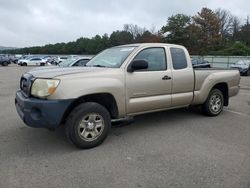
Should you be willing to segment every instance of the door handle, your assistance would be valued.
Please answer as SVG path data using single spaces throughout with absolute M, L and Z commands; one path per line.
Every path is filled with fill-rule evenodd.
M 166 76 L 163 77 L 162 80 L 170 80 L 172 78 L 170 77 L 166 75 Z

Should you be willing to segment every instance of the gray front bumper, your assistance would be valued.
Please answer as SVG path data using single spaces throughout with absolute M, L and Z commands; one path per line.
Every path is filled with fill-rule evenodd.
M 65 112 L 73 100 L 74 99 L 64 100 L 45 100 L 33 98 L 27 98 L 23 95 L 21 91 L 17 91 L 16 95 L 15 102 L 16 109 L 20 117 L 24 122 L 27 125 L 31 127 L 42 128 L 55 128 L 59 126 L 61 122 Z

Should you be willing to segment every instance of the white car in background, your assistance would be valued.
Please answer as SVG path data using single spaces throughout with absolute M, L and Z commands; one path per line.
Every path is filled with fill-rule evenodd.
M 39 57 L 33 57 L 29 58 L 21 60 L 18 61 L 18 65 L 23 66 L 45 66 L 47 64 L 47 60 Z
M 68 59 L 70 58 L 67 56 L 58 56 L 57 61 L 57 63 L 60 63 L 67 60 Z

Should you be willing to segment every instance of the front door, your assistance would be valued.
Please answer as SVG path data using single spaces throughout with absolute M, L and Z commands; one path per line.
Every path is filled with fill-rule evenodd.
M 127 114 L 131 115 L 134 114 L 138 114 L 144 112 L 158 110 L 170 107 L 171 105 L 171 94 L 172 78 L 171 80 L 172 74 L 171 69 L 167 67 L 166 55 L 165 48 L 157 47 L 153 47 L 151 48 L 147 48 L 142 50 L 135 56 L 134 60 L 146 60 L 148 63 L 148 68 L 143 70 L 135 71 L 131 73 L 129 72 L 126 73 L 126 86 Z

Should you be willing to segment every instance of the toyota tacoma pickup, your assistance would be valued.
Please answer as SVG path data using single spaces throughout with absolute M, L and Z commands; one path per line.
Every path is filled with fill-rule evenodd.
M 209 116 L 216 116 L 221 113 L 223 107 L 229 105 L 229 98 L 237 94 L 239 90 L 240 75 L 238 70 L 208 69 L 193 69 L 189 54 L 185 47 L 179 45 L 155 43 L 156 44 L 133 44 L 120 46 L 107 49 L 97 55 L 87 63 L 86 67 L 49 69 L 43 70 L 32 70 L 22 75 L 20 82 L 20 89 L 16 94 L 15 102 L 17 111 L 24 123 L 32 127 L 39 127 L 52 129 L 61 125 L 65 126 L 66 135 L 73 144 L 80 148 L 92 148 L 102 143 L 108 134 L 112 120 L 121 119 L 147 113 L 177 108 L 181 108 L 191 106 L 202 106 L 203 112 Z

